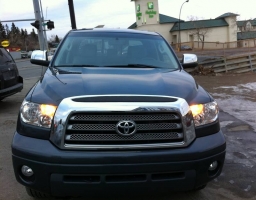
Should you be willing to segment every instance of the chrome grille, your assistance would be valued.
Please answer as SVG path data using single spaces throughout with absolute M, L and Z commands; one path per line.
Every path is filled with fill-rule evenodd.
M 66 140 L 73 141 L 103 141 L 101 140 L 108 141 L 131 141 L 154 140 L 166 140 L 173 139 L 182 138 L 182 134 L 173 132 L 169 133 L 154 133 L 136 134 L 129 137 L 125 137 L 125 138 L 119 135 L 115 134 L 78 134 L 68 135 L 66 136 Z
M 123 120 L 129 120 L 144 121 L 163 120 L 178 119 L 180 118 L 176 115 L 174 114 L 170 114 L 152 115 L 83 115 L 79 114 L 70 118 L 70 120 L 79 121 L 97 121 L 101 120 L 106 121 L 114 121 L 122 119 Z
M 74 124 L 68 126 L 68 130 L 83 131 L 97 131 L 101 130 L 108 131 L 115 131 L 116 127 L 116 125 L 114 124 Z M 176 123 L 160 123 L 156 124 L 138 124 L 137 127 L 137 131 L 140 130 L 165 130 L 176 129 L 181 128 L 181 125 Z
M 85 145 L 98 144 L 102 145 L 117 144 L 150 144 L 158 142 L 163 143 L 171 142 L 182 141 L 184 137 L 183 132 L 182 121 L 179 113 L 171 112 L 157 113 L 153 112 L 151 113 L 147 112 L 143 113 L 127 112 L 106 112 L 100 113 L 96 112 L 91 112 L 87 113 L 75 113 L 69 117 L 68 123 L 66 127 L 65 144 L 80 144 Z M 116 125 L 123 120 L 131 120 L 135 122 L 137 127 L 136 133 L 134 135 L 127 137 L 120 135 L 116 132 Z
M 75 125 L 70 125 L 68 128 L 68 130 L 72 130 L 85 131 L 98 131 L 102 130 L 107 131 L 115 130 L 115 124 L 73 124 Z

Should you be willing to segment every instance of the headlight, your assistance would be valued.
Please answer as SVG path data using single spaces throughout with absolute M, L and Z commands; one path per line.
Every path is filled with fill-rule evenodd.
M 52 105 L 40 104 L 33 103 L 25 101 L 23 101 L 21 108 L 21 118 L 23 122 L 33 125 L 42 127 L 49 128 L 51 127 L 52 120 L 57 107 Z
M 192 112 L 195 124 L 195 126 L 205 125 L 206 124 L 214 122 L 218 117 L 219 111 L 218 107 L 217 102 L 214 101 L 209 103 L 203 104 L 191 105 L 190 108 Z

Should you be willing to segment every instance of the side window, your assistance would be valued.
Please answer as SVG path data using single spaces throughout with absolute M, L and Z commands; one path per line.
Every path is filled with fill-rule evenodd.
M 3 64 L 9 61 L 13 61 L 13 60 L 11 56 L 5 49 L 1 48 L 0 49 L 0 64 Z

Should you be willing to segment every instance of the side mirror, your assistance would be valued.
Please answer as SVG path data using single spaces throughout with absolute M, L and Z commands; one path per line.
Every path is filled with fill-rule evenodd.
M 40 50 L 37 50 L 33 51 L 31 55 L 31 60 L 29 61 L 33 64 L 45 66 L 49 67 L 48 66 L 50 62 L 48 60 L 47 52 L 45 49 L 44 51 Z
M 182 63 L 183 68 L 193 68 L 197 66 L 198 64 L 198 60 L 196 55 L 194 54 L 183 54 Z

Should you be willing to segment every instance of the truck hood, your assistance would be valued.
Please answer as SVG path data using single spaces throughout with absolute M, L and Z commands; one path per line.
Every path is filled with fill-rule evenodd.
M 193 77 L 184 71 L 182 70 L 171 71 L 167 69 L 131 68 L 102 68 L 99 67 L 95 68 L 72 68 L 73 74 L 54 74 L 49 68 L 30 93 L 30 97 L 28 97 L 31 101 L 36 103 L 53 104 L 57 105 L 65 98 L 74 96 L 91 95 L 101 95 L 124 94 L 153 95 L 159 95 L 179 97 L 185 99 L 190 104 L 199 94 L 200 98 L 200 103 L 209 102 L 210 98 L 209 96 L 202 88 L 198 87 Z M 201 95 L 202 92 L 206 94 Z

